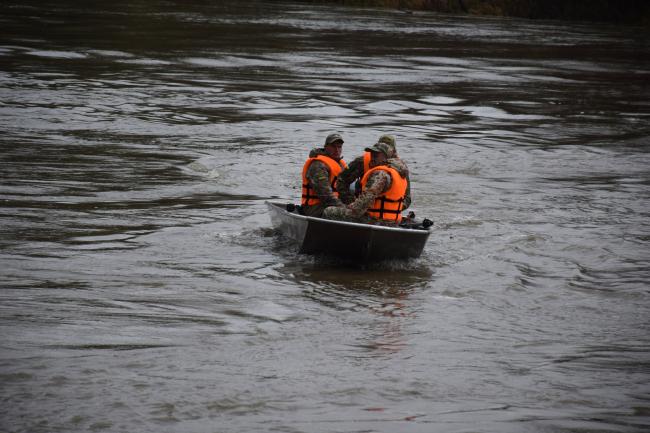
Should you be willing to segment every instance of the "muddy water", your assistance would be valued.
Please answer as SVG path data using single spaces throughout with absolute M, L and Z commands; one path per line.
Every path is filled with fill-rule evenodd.
M 8 432 L 133 431 L 144 432 L 643 432 L 650 426 L 650 251 L 650 87 L 648 31 L 629 27 L 450 16 L 276 2 L 4 2 L 0 8 L 0 233 L 0 430 Z M 396 135 L 399 152 L 411 169 L 414 211 L 436 222 L 422 258 L 358 268 L 321 257 L 305 257 L 271 229 L 265 200 L 298 201 L 300 169 L 308 151 L 335 130 L 345 136 L 344 157 L 352 159 L 384 132 Z

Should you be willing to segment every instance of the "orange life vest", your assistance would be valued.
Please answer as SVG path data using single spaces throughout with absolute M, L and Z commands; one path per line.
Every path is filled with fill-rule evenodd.
M 372 153 L 368 151 L 365 151 L 362 156 L 363 160 L 362 159 L 363 165 L 363 170 L 361 173 L 360 177 L 354 184 L 354 192 L 355 198 L 359 196 L 361 192 L 361 186 L 360 182 L 364 174 L 370 170 L 370 164 L 372 157 Z
M 386 166 L 376 166 L 365 173 L 361 181 L 362 191 L 365 190 L 367 181 L 370 175 L 375 172 L 381 170 L 385 171 L 391 175 L 391 186 L 388 191 L 377 197 L 369 210 L 368 208 L 367 215 L 376 219 L 395 222 L 400 222 L 402 218 L 401 212 L 403 208 L 403 202 L 407 187 L 407 183 L 406 179 L 401 177 L 396 169 Z
M 319 197 L 314 193 L 313 188 L 306 176 L 309 167 L 313 161 L 317 160 L 326 164 L 329 169 L 329 179 L 332 190 L 335 196 L 338 197 L 338 192 L 336 191 L 335 184 L 338 176 L 343 169 L 348 167 L 343 158 L 338 162 L 330 157 L 323 155 L 317 155 L 316 157 L 308 158 L 303 167 L 302 176 L 302 205 L 306 205 L 311 206 L 320 203 Z
M 365 151 L 363 155 L 363 172 L 364 174 L 369 171 L 370 167 L 370 163 L 372 158 L 372 155 L 370 151 Z

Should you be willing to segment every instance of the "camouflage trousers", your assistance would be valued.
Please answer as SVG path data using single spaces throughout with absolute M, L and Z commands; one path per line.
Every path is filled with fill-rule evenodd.
M 362 223 L 386 226 L 395 227 L 398 225 L 392 222 L 378 220 L 370 217 L 365 214 L 359 217 L 353 216 L 352 212 L 346 207 L 331 206 L 326 208 L 323 212 L 322 217 L 326 219 L 350 222 Z

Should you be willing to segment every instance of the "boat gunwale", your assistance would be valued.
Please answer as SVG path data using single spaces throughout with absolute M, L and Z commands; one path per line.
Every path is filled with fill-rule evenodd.
M 352 227 L 361 228 L 367 230 L 390 231 L 404 233 L 409 233 L 416 235 L 430 234 L 430 230 L 426 229 L 392 227 L 377 225 L 336 220 L 331 220 L 323 218 L 313 217 L 302 215 L 296 213 L 290 212 L 284 207 L 287 205 L 275 202 L 266 201 L 266 203 L 275 207 L 280 211 L 295 218 L 335 225 L 342 225 Z

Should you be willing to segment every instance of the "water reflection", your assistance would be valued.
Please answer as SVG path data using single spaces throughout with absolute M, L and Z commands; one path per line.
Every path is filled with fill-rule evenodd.
M 283 272 L 288 273 L 298 283 L 328 287 L 334 289 L 349 290 L 352 294 L 363 293 L 378 296 L 391 296 L 397 291 L 408 291 L 420 288 L 430 280 L 434 272 L 427 264 L 418 259 L 386 261 L 364 264 L 348 262 L 338 258 L 317 255 L 303 257 L 304 262 L 286 266 Z
M 431 279 L 433 272 L 426 266 L 414 261 L 396 261 L 376 263 L 362 267 L 357 264 L 343 263 L 333 258 L 316 256 L 310 264 L 287 266 L 281 272 L 288 273 L 302 289 L 303 296 L 329 309 L 369 315 L 368 322 L 362 325 L 363 334 L 352 346 L 363 350 L 354 356 L 363 358 L 367 356 L 387 356 L 408 348 L 411 338 L 403 333 L 403 326 L 416 317 L 416 309 L 409 297 L 414 291 L 421 290 Z

